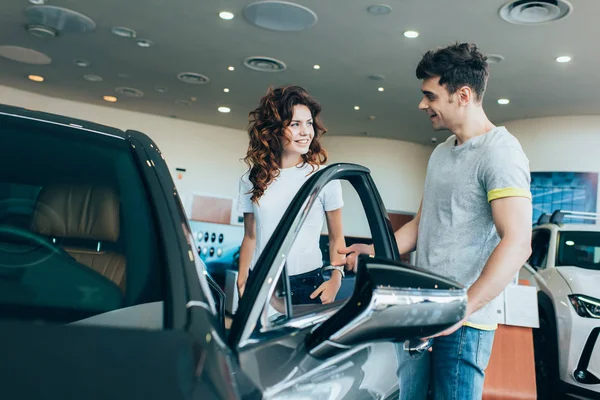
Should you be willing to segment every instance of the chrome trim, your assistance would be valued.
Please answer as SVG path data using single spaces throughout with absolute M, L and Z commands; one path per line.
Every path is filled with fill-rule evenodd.
M 327 310 L 323 312 L 317 312 L 289 320 L 284 323 L 275 325 L 271 325 L 267 327 L 262 327 L 259 331 L 263 333 L 271 331 L 275 329 L 286 328 L 291 328 L 302 329 L 310 327 L 318 324 L 323 322 L 329 318 L 339 310 L 339 307 L 335 307 Z M 338 305 L 342 306 L 343 304 Z
M 0 115 L 2 115 L 24 119 L 33 121 L 42 122 L 74 129 L 82 130 L 98 134 L 115 138 L 122 140 L 125 140 L 125 138 L 104 132 L 98 131 L 91 129 L 82 127 L 82 126 L 71 124 L 67 124 L 51 121 L 44 119 L 36 118 L 15 114 L 3 112 L 0 111 Z

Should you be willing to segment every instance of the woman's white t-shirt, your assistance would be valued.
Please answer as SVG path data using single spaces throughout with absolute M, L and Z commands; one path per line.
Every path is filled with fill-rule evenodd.
M 253 268 L 293 198 L 301 187 L 312 174 L 312 166 L 307 163 L 303 166 L 280 169 L 280 174 L 267 188 L 257 204 L 251 201 L 251 191 L 253 187 L 248 178 L 248 172 L 240 178 L 238 204 L 237 208 L 239 212 L 254 214 L 256 229 L 256 245 L 250 268 Z M 343 207 L 342 189 L 340 181 L 336 180 L 327 184 L 319 194 L 298 234 L 286 261 L 288 275 L 297 275 L 311 271 L 322 266 L 322 254 L 320 249 L 319 242 L 325 218 L 325 212 L 336 210 Z

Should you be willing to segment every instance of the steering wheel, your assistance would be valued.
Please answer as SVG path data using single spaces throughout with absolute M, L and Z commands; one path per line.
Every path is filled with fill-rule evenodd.
M 54 255 L 57 255 L 65 257 L 71 257 L 66 251 L 61 248 L 57 247 L 52 244 L 43 236 L 25 229 L 6 225 L 0 225 L 0 234 L 8 234 L 19 238 L 28 240 L 49 251 L 41 256 L 39 254 L 29 262 L 24 260 L 23 255 L 31 252 L 28 252 L 8 252 L 2 249 L 0 249 L 0 266 L 7 267 L 26 267 L 34 265 Z M 16 262 L 6 264 L 6 259 L 11 259 L 13 254 L 19 254 L 16 258 Z M 7 253 L 12 255 L 7 257 Z M 35 247 L 31 251 L 35 251 Z

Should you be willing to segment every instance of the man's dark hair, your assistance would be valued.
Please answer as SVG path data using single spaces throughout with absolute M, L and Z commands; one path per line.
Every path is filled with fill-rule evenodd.
M 435 77 L 440 77 L 440 86 L 445 84 L 450 94 L 455 93 L 461 86 L 469 86 L 475 92 L 478 101 L 482 100 L 485 92 L 489 75 L 489 68 L 486 57 L 479 51 L 476 45 L 468 43 L 457 43 L 444 48 L 428 51 L 423 57 L 416 70 L 416 75 L 418 79 L 425 79 Z

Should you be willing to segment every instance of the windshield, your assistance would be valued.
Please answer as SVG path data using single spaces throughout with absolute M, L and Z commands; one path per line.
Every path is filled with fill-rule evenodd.
M 160 258 L 156 227 L 146 191 L 128 142 L 119 138 L 24 120 L 11 120 L 0 121 L 0 317 L 27 319 L 68 323 L 103 313 L 163 299 L 162 280 L 159 272 Z
M 600 270 L 600 232 L 586 231 L 567 231 L 561 232 L 559 242 L 556 266 L 573 266 L 595 270 Z

